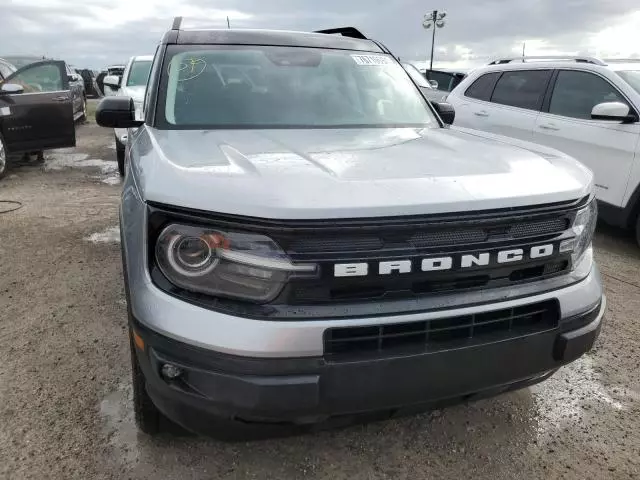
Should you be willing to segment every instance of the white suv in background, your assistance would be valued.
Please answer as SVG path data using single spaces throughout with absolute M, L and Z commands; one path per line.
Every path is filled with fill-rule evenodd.
M 104 84 L 112 89 L 113 95 L 129 97 L 134 101 L 137 116 L 142 117 L 142 105 L 153 58 L 153 55 L 147 56 L 135 56 L 130 58 L 121 77 L 117 75 L 109 75 L 104 78 Z M 114 131 L 118 166 L 120 174 L 124 176 L 124 171 L 125 149 L 127 137 L 127 129 L 116 129 Z
M 494 61 L 489 65 L 474 71 L 446 98 L 456 109 L 455 125 L 518 138 L 556 148 L 572 156 L 590 168 L 595 173 L 596 195 L 599 201 L 601 218 L 609 223 L 626 228 L 635 228 L 637 240 L 640 244 L 640 60 L 626 60 L 604 61 L 588 57 L 563 58 L 551 57 L 519 57 Z

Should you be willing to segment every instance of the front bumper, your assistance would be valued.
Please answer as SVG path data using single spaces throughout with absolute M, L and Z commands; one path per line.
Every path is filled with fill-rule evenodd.
M 603 298 L 588 310 L 562 319 L 556 329 L 528 336 L 474 346 L 388 358 L 376 358 L 358 361 L 333 362 L 321 356 L 301 358 L 247 358 L 223 354 L 181 343 L 156 333 L 133 320 L 133 328 L 144 338 L 146 351 L 138 351 L 138 357 L 147 382 L 147 390 L 156 406 L 168 417 L 189 430 L 204 433 L 212 433 L 219 429 L 221 421 L 234 421 L 243 425 L 248 423 L 307 425 L 349 416 L 365 415 L 371 412 L 403 412 L 489 396 L 536 383 L 546 378 L 560 367 L 575 360 L 591 349 L 600 331 L 607 300 Z M 162 366 L 167 363 L 179 367 L 183 373 L 177 380 L 166 380 L 161 374 Z

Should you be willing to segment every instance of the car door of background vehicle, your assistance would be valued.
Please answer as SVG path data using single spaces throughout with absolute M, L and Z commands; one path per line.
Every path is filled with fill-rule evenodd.
M 23 93 L 16 94 L 0 95 L 0 128 L 9 152 L 37 151 L 55 148 L 75 146 L 75 128 L 73 118 L 72 101 L 64 61 L 44 61 L 28 65 L 16 71 L 5 79 L 4 83 L 13 83 L 22 85 L 24 89 Z
M 552 75 L 552 70 L 536 69 L 538 70 L 517 70 L 489 73 L 480 77 L 464 92 L 460 92 L 462 102 L 460 106 L 461 114 L 460 122 L 457 114 L 455 124 L 529 141 L 532 139 L 536 120 Z M 500 75 L 496 82 L 496 74 Z
M 66 65 L 67 77 L 69 84 L 69 89 L 71 93 L 73 106 L 74 118 L 77 114 L 81 113 L 84 87 L 84 83 L 81 76 L 76 72 L 68 65 Z
M 599 200 L 617 206 L 622 206 L 634 157 L 634 153 L 640 137 L 640 123 L 623 124 L 619 121 L 591 120 L 591 110 L 595 105 L 604 102 L 618 101 L 631 105 L 622 93 L 606 79 L 593 72 L 573 70 L 559 70 L 554 76 L 552 93 L 548 97 L 536 124 L 534 142 L 553 147 L 570 155 L 590 168 L 595 173 L 596 195 Z

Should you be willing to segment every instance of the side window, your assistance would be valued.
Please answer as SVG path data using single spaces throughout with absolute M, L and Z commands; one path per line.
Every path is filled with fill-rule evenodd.
M 0 84 L 3 78 L 7 78 L 13 71 L 10 67 L 2 62 L 0 62 Z
M 430 71 L 427 70 L 426 75 L 429 80 L 435 80 L 438 84 L 437 90 L 448 92 L 452 90 L 452 86 L 454 78 L 453 75 L 446 72 Z
M 522 71 L 505 71 L 498 81 L 493 94 L 491 101 L 495 103 L 527 109 L 536 110 L 541 106 L 548 82 L 551 76 L 551 70 L 536 70 Z
M 549 108 L 549 113 L 569 117 L 581 119 L 591 119 L 591 111 L 595 105 L 605 102 L 618 102 L 627 103 L 620 93 L 608 82 L 602 78 L 591 73 L 578 71 L 559 71 Z
M 472 84 L 465 92 L 465 96 L 476 99 L 485 101 L 489 101 L 490 99 L 497 81 L 501 74 L 501 72 L 495 72 L 491 73 L 488 73 L 481 76 L 477 79 Z
M 23 69 L 4 81 L 8 83 L 13 83 L 22 85 L 24 89 L 24 93 L 31 93 L 50 92 L 63 90 L 63 82 L 60 70 L 56 64 L 44 64 L 42 65 L 28 66 Z

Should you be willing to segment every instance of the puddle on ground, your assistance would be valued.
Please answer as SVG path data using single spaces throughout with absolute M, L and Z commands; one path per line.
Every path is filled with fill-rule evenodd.
M 98 179 L 103 183 L 110 185 L 121 185 L 122 183 L 122 178 L 118 172 L 115 173 L 106 177 L 94 177 Z
M 99 169 L 101 175 L 93 177 L 97 180 L 110 185 L 117 185 L 121 184 L 121 180 L 116 162 L 103 160 L 102 159 L 92 158 L 86 153 L 69 153 L 62 151 L 47 154 L 44 165 L 44 171 L 57 171 L 69 168 L 88 168 Z
M 108 395 L 100 402 L 99 409 L 100 415 L 104 421 L 105 432 L 112 447 L 116 450 L 116 454 L 118 461 L 126 465 L 132 465 L 138 462 L 140 455 L 140 451 L 138 443 L 138 433 L 134 418 L 134 414 L 132 408 L 132 399 L 133 393 L 131 384 L 122 382 L 118 385 L 118 389 Z
M 105 243 L 120 243 L 120 234 L 119 225 L 114 227 L 110 227 L 103 231 L 94 233 L 83 239 L 96 244 Z

